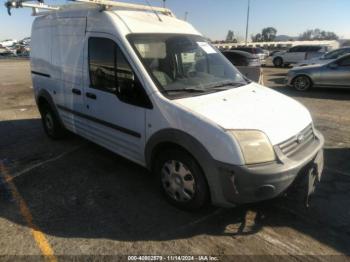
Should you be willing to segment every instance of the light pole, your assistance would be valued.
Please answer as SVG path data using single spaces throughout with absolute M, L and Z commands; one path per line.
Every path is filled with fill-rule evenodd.
M 185 12 L 184 21 L 187 21 L 188 17 L 188 12 L 187 11 Z
M 250 0 L 248 0 L 248 4 L 247 15 L 246 30 L 245 43 L 246 47 L 247 46 L 248 38 L 249 24 L 250 8 Z

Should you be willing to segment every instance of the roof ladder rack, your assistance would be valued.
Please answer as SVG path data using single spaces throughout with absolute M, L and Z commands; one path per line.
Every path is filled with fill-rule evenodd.
M 75 2 L 79 2 L 89 4 L 94 4 L 101 7 L 102 10 L 107 10 L 113 8 L 118 8 L 135 10 L 155 12 L 170 16 L 175 16 L 170 9 L 160 7 L 156 7 L 138 4 L 134 4 L 117 1 L 107 0 L 69 0 Z M 28 2 L 32 2 L 36 0 L 9 0 L 4 4 L 8 11 L 8 14 L 11 15 L 11 9 L 14 8 L 25 8 L 25 7 L 33 9 L 33 15 L 38 15 L 48 13 L 46 12 L 38 12 L 39 9 L 52 11 L 56 11 L 61 9 L 65 7 L 65 5 L 55 6 L 48 5 L 44 4 L 44 0 L 37 0 L 38 3 L 26 3 Z
M 44 4 L 42 1 L 38 1 L 38 3 L 28 3 L 27 4 L 28 0 L 20 0 L 10 1 L 10 0 L 5 3 L 5 7 L 7 8 L 9 16 L 10 14 L 11 16 L 11 9 L 14 8 L 32 8 L 33 12 L 33 15 L 37 15 L 39 9 L 44 10 L 55 11 L 53 10 L 58 10 L 61 8 L 58 6 L 53 6 Z
M 116 7 L 128 9 L 139 10 L 155 12 L 161 13 L 167 15 L 174 16 L 171 10 L 166 8 L 161 7 L 147 6 L 148 5 L 134 4 L 117 1 L 107 0 L 69 0 L 75 2 L 79 2 L 91 4 L 95 4 L 101 6 L 105 9 Z

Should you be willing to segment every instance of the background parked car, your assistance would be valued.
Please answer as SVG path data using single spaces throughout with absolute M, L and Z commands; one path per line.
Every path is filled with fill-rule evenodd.
M 233 65 L 238 66 L 261 66 L 260 60 L 258 56 L 244 51 L 232 50 L 228 50 L 222 52 L 225 56 Z
M 269 56 L 273 56 L 277 53 L 285 51 L 283 50 L 272 50 L 274 51 L 270 51 Z
M 292 64 L 294 64 L 304 61 L 302 60 L 310 59 L 318 57 L 320 57 L 325 54 L 328 50 L 328 46 L 316 45 L 302 45 L 298 46 L 295 46 L 286 51 L 275 53 L 273 57 L 273 62 L 274 66 L 278 67 L 285 66 Z
M 331 87 L 346 88 L 350 88 L 350 53 L 326 64 L 322 65 L 312 65 L 301 67 L 296 67 L 290 70 L 289 70 L 287 78 L 288 80 L 288 85 L 293 87 L 299 91 L 306 91 L 313 87 Z
M 0 58 L 4 58 L 13 57 L 16 55 L 14 53 L 6 49 L 0 48 Z
M 27 37 L 18 42 L 20 43 L 20 44 L 28 46 L 29 44 L 30 46 L 31 38 L 29 37 Z
M 332 51 L 325 54 L 323 56 L 307 60 L 304 61 L 298 64 L 295 65 L 297 66 L 303 66 L 317 64 L 325 64 L 330 62 L 346 54 L 350 53 L 350 46 L 346 46 L 348 47 L 343 47 Z
M 236 66 L 239 71 L 249 79 L 255 82 L 259 82 L 262 74 L 260 60 L 258 56 L 247 52 L 235 50 L 228 50 L 222 52 L 229 61 L 235 66 Z
M 9 39 L 5 39 L 7 40 L 0 41 L 0 45 L 3 47 L 10 47 L 16 44 L 17 42 L 17 40 Z
M 260 60 L 261 65 L 266 65 L 266 60 L 267 56 L 263 49 L 262 48 L 248 47 L 235 47 L 230 49 L 233 50 L 244 51 L 258 56 Z
M 270 51 L 266 49 L 263 49 L 263 53 L 264 52 L 266 56 L 264 57 L 269 57 L 270 55 Z

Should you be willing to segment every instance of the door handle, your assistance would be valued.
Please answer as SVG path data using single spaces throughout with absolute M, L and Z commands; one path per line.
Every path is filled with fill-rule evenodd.
M 81 95 L 81 91 L 79 89 L 73 88 L 72 91 L 72 93 L 77 95 Z
M 91 99 L 95 99 L 96 101 L 97 97 L 95 94 L 87 92 L 86 94 L 86 98 L 87 97 Z

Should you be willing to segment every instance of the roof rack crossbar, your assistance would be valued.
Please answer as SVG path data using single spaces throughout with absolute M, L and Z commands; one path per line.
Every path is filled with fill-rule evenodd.
M 134 4 L 116 1 L 108 0 L 69 0 L 75 2 L 79 2 L 91 4 L 96 4 L 102 6 L 107 9 L 112 7 L 116 7 L 128 9 L 141 10 L 147 11 L 158 12 L 167 15 L 174 16 L 171 10 L 166 8 L 159 7 L 149 6 L 138 4 Z

